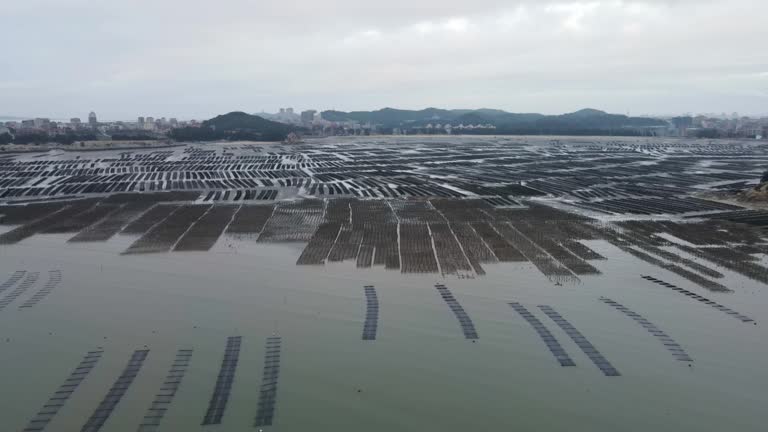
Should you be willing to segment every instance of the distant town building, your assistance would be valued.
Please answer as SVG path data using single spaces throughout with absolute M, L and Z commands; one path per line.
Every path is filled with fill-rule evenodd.
M 25 129 L 33 129 L 35 126 L 34 120 L 22 120 L 21 125 L 22 128 Z
M 46 118 L 37 118 L 32 122 L 34 122 L 34 126 L 35 128 L 46 129 L 50 126 L 50 119 Z
M 306 125 L 310 125 L 314 122 L 317 111 L 315 110 L 308 110 L 301 112 L 301 122 Z
M 139 128 L 143 128 L 145 123 L 145 119 L 143 116 L 139 116 L 137 120 L 137 124 Z
M 94 127 L 98 125 L 98 121 L 97 118 L 96 113 L 92 111 L 92 112 L 89 113 L 88 120 L 89 125 Z

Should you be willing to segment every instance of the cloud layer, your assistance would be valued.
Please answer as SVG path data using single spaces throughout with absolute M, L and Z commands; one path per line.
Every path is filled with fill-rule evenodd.
M 616 112 L 647 113 L 715 112 L 768 113 L 768 25 L 768 3 L 763 0 L 554 1 L 440 0 L 390 0 L 372 5 L 362 1 L 194 0 L 6 0 L 1 15 L 0 40 L 6 41 L 0 61 L 0 114 L 41 115 L 56 117 L 82 116 L 94 109 L 105 119 L 131 119 L 140 114 L 200 118 L 236 109 L 252 112 L 283 107 L 354 110 L 394 106 L 406 108 L 441 107 L 492 107 L 514 111 L 558 113 L 589 106 Z

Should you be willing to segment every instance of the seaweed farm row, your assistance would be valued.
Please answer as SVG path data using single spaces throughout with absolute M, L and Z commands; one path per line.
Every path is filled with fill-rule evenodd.
M 517 207 L 522 199 L 545 197 L 562 198 L 591 211 L 613 214 L 667 214 L 735 210 L 740 208 L 691 198 L 693 191 L 716 190 L 726 184 L 747 184 L 759 177 L 768 156 L 765 146 L 739 141 L 710 144 L 649 138 L 643 142 L 632 139 L 604 138 L 557 140 L 541 137 L 452 137 L 441 140 L 399 137 L 381 138 L 369 140 L 330 138 L 292 146 L 195 144 L 170 150 L 159 150 L 88 153 L 68 152 L 61 154 L 13 155 L 0 160 L 0 201 L 17 202 L 58 199 L 65 197 L 98 197 L 118 193 L 188 192 L 197 194 L 199 200 L 210 202 L 234 202 L 267 200 L 296 196 L 318 198 L 471 198 L 480 199 L 497 208 Z
M 46 430 L 52 430 L 48 426 L 70 399 L 78 394 L 77 390 L 83 382 L 97 366 L 105 351 L 101 348 L 86 353 L 83 358 L 39 410 L 27 423 L 24 432 L 40 432 Z M 194 349 L 182 348 L 177 351 L 174 359 L 154 398 L 149 405 L 143 418 L 137 420 L 137 431 L 142 432 L 159 431 L 163 420 L 183 382 L 194 353 Z M 150 349 L 137 349 L 131 354 L 122 370 L 80 429 L 81 432 L 96 432 L 102 429 L 114 411 L 118 408 L 121 401 L 129 391 L 150 354 Z M 270 426 L 274 420 L 277 401 L 277 380 L 279 372 L 281 337 L 272 336 L 267 338 L 262 381 L 262 386 L 256 406 L 256 426 Z M 224 361 L 211 397 L 211 403 L 202 424 L 221 424 L 234 380 L 241 340 L 240 336 L 228 338 Z
M 485 275 L 485 265 L 502 262 L 531 263 L 554 284 L 578 284 L 584 277 L 600 276 L 599 262 L 607 259 L 589 247 L 587 242 L 597 240 L 607 241 L 629 255 L 682 277 L 712 292 L 732 292 L 725 282 L 724 269 L 768 285 L 768 269 L 758 257 L 768 251 L 768 242 L 758 226 L 720 219 L 695 218 L 663 219 L 628 219 L 612 222 L 580 215 L 548 201 L 521 201 L 521 207 L 499 208 L 479 199 L 366 200 L 353 198 L 301 199 L 270 204 L 198 203 L 194 194 L 172 192 L 148 194 L 119 194 L 100 199 L 73 200 L 0 207 L 0 223 L 12 226 L 0 235 L 0 244 L 11 245 L 38 234 L 65 234 L 74 243 L 107 241 L 116 235 L 138 236 L 124 253 L 135 254 L 170 252 L 209 251 L 223 235 L 263 243 L 301 242 L 306 244 L 297 261 L 297 265 L 318 265 L 348 261 L 361 269 L 379 266 L 404 273 L 436 273 L 464 278 Z
M 703 303 L 734 317 L 745 323 L 754 322 L 754 320 L 729 308 L 711 300 L 696 293 L 666 282 L 651 276 L 642 276 L 642 278 L 680 293 L 688 297 Z
M 516 323 L 533 330 L 532 335 L 539 339 L 561 367 L 577 367 L 582 360 L 572 355 L 558 338 L 566 336 L 606 377 L 619 377 L 621 373 L 598 347 L 568 319 L 550 305 L 537 305 L 538 312 L 518 302 L 507 303 L 525 323 Z M 180 348 L 176 352 L 165 374 L 157 376 L 157 392 L 148 405 L 143 417 L 136 419 L 137 431 L 150 432 L 159 430 L 179 391 L 183 389 L 195 351 L 191 348 Z M 41 408 L 32 415 L 23 431 L 32 432 L 51 430 L 48 426 L 70 399 L 79 395 L 78 390 L 100 363 L 105 351 L 101 348 L 87 352 L 50 396 L 42 404 Z M 263 353 L 261 380 L 257 398 L 253 399 L 254 420 L 252 425 L 258 428 L 274 425 L 278 409 L 278 384 L 280 379 L 283 338 L 274 335 L 266 338 Z M 80 430 L 93 432 L 101 430 L 129 392 L 150 356 L 150 349 L 145 347 L 132 352 L 125 361 L 124 366 L 83 424 Z M 238 371 L 243 340 L 241 336 L 227 337 L 215 384 L 211 391 L 207 410 L 202 417 L 201 425 L 225 425 L 225 414 Z M 677 362 L 690 363 L 694 360 L 684 348 L 669 335 L 640 314 L 609 298 L 602 297 L 598 300 L 635 322 L 663 345 Z M 478 341 L 478 336 L 474 324 L 458 301 L 445 285 L 437 284 L 435 288 L 458 321 L 467 340 Z M 379 303 L 374 286 L 365 286 L 363 290 L 368 306 L 365 316 L 363 340 L 375 340 L 375 328 L 378 317 Z M 366 338 L 364 334 L 372 330 L 374 338 Z
M 40 276 L 40 272 L 14 271 L 0 286 L 0 312 L 26 293 L 36 285 Z M 27 309 L 35 306 L 46 297 L 58 286 L 61 281 L 62 277 L 60 270 L 50 270 L 46 282 L 36 291 L 22 303 L 19 305 L 19 309 Z

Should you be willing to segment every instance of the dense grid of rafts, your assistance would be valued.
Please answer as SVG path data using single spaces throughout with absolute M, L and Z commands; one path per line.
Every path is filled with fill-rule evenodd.
M 264 226 L 273 213 L 275 207 L 272 205 L 243 205 L 239 211 L 235 215 L 232 221 L 228 226 L 226 230 L 226 234 L 231 234 L 237 236 L 256 236 L 263 230 Z
M 615 229 L 604 227 L 600 230 L 602 237 L 625 252 L 630 254 L 646 262 L 674 273 L 706 289 L 716 292 L 730 292 L 731 290 L 721 284 L 706 277 L 704 275 L 717 278 L 723 278 L 722 274 L 698 263 L 663 249 L 659 246 L 671 245 L 667 240 L 654 235 L 649 235 L 644 222 L 627 222 L 620 225 L 626 232 L 620 233 Z
M 561 328 L 606 376 L 620 376 L 620 373 L 611 364 L 571 323 L 566 320 L 557 312 L 552 307 L 545 305 L 540 305 L 539 308 Z
M 315 232 L 300 256 L 297 261 L 297 265 L 319 265 L 324 264 L 338 236 L 341 225 L 339 222 L 323 222 Z
M 20 308 L 30 308 L 34 306 L 51 293 L 54 288 L 60 283 L 62 278 L 60 270 L 50 270 L 49 273 L 48 279 L 41 289 L 34 294 L 27 300 L 18 307 Z
M 710 306 L 736 318 L 744 322 L 754 322 L 754 320 L 729 308 L 697 294 L 688 290 L 684 289 L 651 276 L 642 275 L 642 278 L 657 284 L 664 286 Z
M 399 238 L 401 269 L 402 273 L 437 273 L 439 269 L 433 244 L 433 240 L 429 227 L 429 223 L 440 223 L 444 221 L 437 211 L 427 202 L 397 200 L 390 203 L 399 221 Z
M 573 361 L 557 340 L 541 321 L 523 306 L 519 303 L 514 302 L 508 304 L 532 326 L 562 367 L 575 366 Z
M 132 221 L 136 219 L 147 211 L 154 204 L 150 202 L 134 202 L 123 205 L 119 210 L 112 213 L 99 222 L 86 228 L 70 239 L 69 242 L 91 242 L 106 241 L 119 232 Z
M 76 233 L 99 221 L 108 216 L 112 213 L 120 209 L 121 205 L 117 204 L 101 203 L 97 203 L 86 210 L 66 218 L 58 218 L 58 221 L 46 229 L 41 233 Z
M 678 214 L 692 212 L 727 210 L 738 210 L 742 209 L 741 207 L 694 198 L 682 198 L 667 197 L 663 198 L 633 198 L 610 200 L 606 200 L 599 202 L 580 203 L 576 205 L 581 207 L 606 213 L 629 214 Z
M 96 432 L 101 429 L 132 383 L 139 372 L 150 350 L 135 350 L 128 363 L 121 374 L 100 403 L 94 412 L 81 429 L 81 432 Z
M 365 286 L 364 289 L 366 300 L 366 314 L 363 329 L 362 340 L 375 340 L 377 335 L 377 330 L 379 314 L 379 303 L 376 291 L 374 286 Z
M 17 225 L 24 224 L 42 218 L 62 209 L 66 203 L 56 202 L 51 203 L 36 203 L 21 205 L 4 206 L 0 207 L 0 224 L 7 225 Z
M 158 430 L 161 422 L 165 414 L 173 400 L 177 391 L 180 386 L 188 367 L 193 353 L 193 349 L 178 349 L 175 359 L 158 393 L 155 397 L 138 428 L 138 432 L 154 432 Z
M 340 261 L 357 258 L 358 268 L 387 262 L 387 268 L 401 268 L 402 273 L 435 273 L 441 271 L 444 275 L 469 273 L 484 274 L 481 263 L 504 261 L 531 261 L 554 282 L 578 281 L 577 275 L 593 275 L 601 273 L 586 260 L 605 259 L 578 241 L 595 239 L 595 230 L 590 227 L 591 220 L 546 206 L 529 203 L 529 208 L 513 210 L 498 210 L 479 200 L 448 200 L 418 201 L 414 200 L 362 201 L 355 199 L 333 199 L 327 201 L 325 217 L 299 259 L 297 264 L 322 264 L 329 261 Z M 376 218 L 372 218 L 370 209 L 375 205 L 379 207 Z
M 181 208 L 181 205 L 175 204 L 158 204 L 149 209 L 149 210 L 136 219 L 131 222 L 122 230 L 122 234 L 137 235 L 143 235 L 153 227 L 167 218 L 176 211 Z
M 203 425 L 220 424 L 228 402 L 239 358 L 241 342 L 242 338 L 239 336 L 228 337 L 221 366 L 219 372 L 212 396 L 209 402 L 208 408 L 201 424 Z
M 382 201 L 362 201 L 346 199 L 327 200 L 323 223 L 320 224 L 299 258 L 296 264 L 309 265 L 356 259 L 357 268 L 366 268 L 375 265 L 383 265 L 388 269 L 400 269 L 397 219 L 388 204 Z
M 4 282 L 0 286 L 0 294 L 6 290 L 16 284 L 27 272 L 22 270 L 20 271 L 16 271 Z
M 448 289 L 445 285 L 440 284 L 436 284 L 435 287 L 438 291 L 458 320 L 462 330 L 466 339 L 470 339 L 474 340 L 480 338 L 470 317 Z
M 303 201 L 281 203 L 276 206 L 272 215 L 267 222 L 258 238 L 259 242 L 308 242 L 317 228 L 323 220 L 324 204 L 322 200 L 301 200 Z
M 212 207 L 208 205 L 184 205 L 172 213 L 165 219 L 156 225 L 129 247 L 124 253 L 130 254 L 137 253 L 148 253 L 165 252 L 169 251 L 183 234 Z
M 400 269 L 400 246 L 398 240 L 398 230 L 397 219 L 392 209 L 385 201 L 359 201 L 355 200 L 350 203 L 353 228 L 362 230 L 363 234 L 356 264 L 359 269 L 373 266 L 383 266 L 389 270 Z
M 32 286 L 35 284 L 39 277 L 39 272 L 30 272 L 32 273 L 27 273 L 25 278 L 21 281 L 17 287 L 0 300 L 0 310 L 2 310 L 25 292 Z
M 666 349 L 670 351 L 677 361 L 681 361 L 692 362 L 693 360 L 677 342 L 655 325 L 639 314 L 631 310 L 625 306 L 608 298 L 602 297 L 599 300 L 615 308 L 637 322 L 649 332 L 663 343 Z
M 521 254 L 505 241 L 487 222 L 491 216 L 484 211 L 489 209 L 486 204 L 473 200 L 448 200 L 442 199 L 430 201 L 433 206 L 444 218 L 448 223 L 451 230 L 460 244 L 463 252 L 476 274 L 481 275 L 486 273 L 480 264 L 502 261 L 524 260 Z M 489 246 L 491 243 L 497 248 L 492 250 Z M 482 237 L 478 234 L 482 231 L 486 235 Z
M 471 273 L 473 269 L 458 240 L 447 223 L 432 223 L 428 224 L 433 241 L 434 247 L 440 265 L 441 272 L 448 275 Z
M 526 259 L 535 265 L 537 269 L 555 283 L 570 283 L 579 281 L 572 271 L 556 260 L 548 253 L 540 247 L 518 229 L 514 226 L 508 223 L 500 223 L 493 225 L 499 233 L 519 250 Z M 528 233 L 531 234 L 533 230 L 529 228 Z
M 204 202 L 210 202 L 231 201 L 236 202 L 258 200 L 265 201 L 276 200 L 279 191 L 272 189 L 267 189 L 257 190 L 247 189 L 244 190 L 209 191 L 202 200 Z
M 438 273 L 438 267 L 433 248 L 432 241 L 427 224 L 401 224 L 399 227 L 400 243 L 401 271 L 404 273 Z
M 725 212 L 709 215 L 707 217 L 726 220 L 728 221 L 760 226 L 764 226 L 768 225 L 768 211 L 760 210 L 748 210 L 745 209 L 733 211 Z M 742 185 L 739 189 L 743 189 Z
M 236 205 L 215 205 L 187 230 L 175 245 L 174 251 L 206 251 L 211 249 L 232 219 L 240 207 Z
M 502 223 L 500 232 L 510 239 L 514 238 L 519 243 L 515 243 L 524 254 L 530 253 L 536 256 L 536 260 L 528 258 L 545 274 L 550 274 L 567 277 L 570 272 L 577 275 L 597 275 L 601 272 L 580 257 L 573 253 L 555 239 L 562 238 L 567 238 L 566 233 L 557 233 L 558 225 L 544 221 L 537 221 L 529 220 L 508 224 L 513 229 L 508 232 Z M 539 251 L 543 251 L 552 258 L 546 259 Z M 562 265 L 552 264 L 551 260 L 555 260 Z M 575 241 L 571 244 L 580 244 Z M 587 247 L 582 245 L 582 249 Z
M 753 253 L 766 253 L 765 245 L 748 244 L 736 246 L 730 244 L 720 245 L 713 247 L 700 247 L 696 248 L 681 244 L 675 246 L 679 249 L 694 256 L 708 261 L 722 267 L 740 274 L 750 279 L 758 281 L 768 285 L 768 268 L 760 264 L 758 259 L 750 254 Z
M 36 432 L 43 431 L 50 422 L 64 405 L 69 398 L 94 367 L 103 354 L 102 350 L 88 351 L 85 356 L 64 382 L 53 394 L 43 406 L 41 410 L 32 418 L 22 432 Z
M 257 411 L 254 423 L 254 427 L 270 426 L 273 424 L 275 407 L 276 403 L 278 381 L 280 369 L 281 349 L 282 338 L 277 336 L 267 337 L 261 388 L 257 406 Z
M 94 205 L 95 200 L 82 200 L 69 203 L 67 205 L 37 219 L 31 221 L 10 231 L 0 234 L 0 244 L 14 244 L 45 230 L 57 225 L 61 221 L 62 221 L 86 211 Z

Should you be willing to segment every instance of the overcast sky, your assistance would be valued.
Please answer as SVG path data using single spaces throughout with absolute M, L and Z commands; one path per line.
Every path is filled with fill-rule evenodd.
M 0 115 L 45 116 L 54 118 L 85 117 L 93 109 L 104 120 L 133 119 L 139 115 L 203 119 L 225 111 L 274 111 L 281 107 L 351 110 L 369 110 L 387 106 L 414 109 L 432 106 L 451 108 L 498 108 L 516 112 L 564 113 L 586 107 L 636 115 L 714 112 L 768 113 L 768 0 L 647 0 L 643 1 L 443 0 L 0 0 Z

